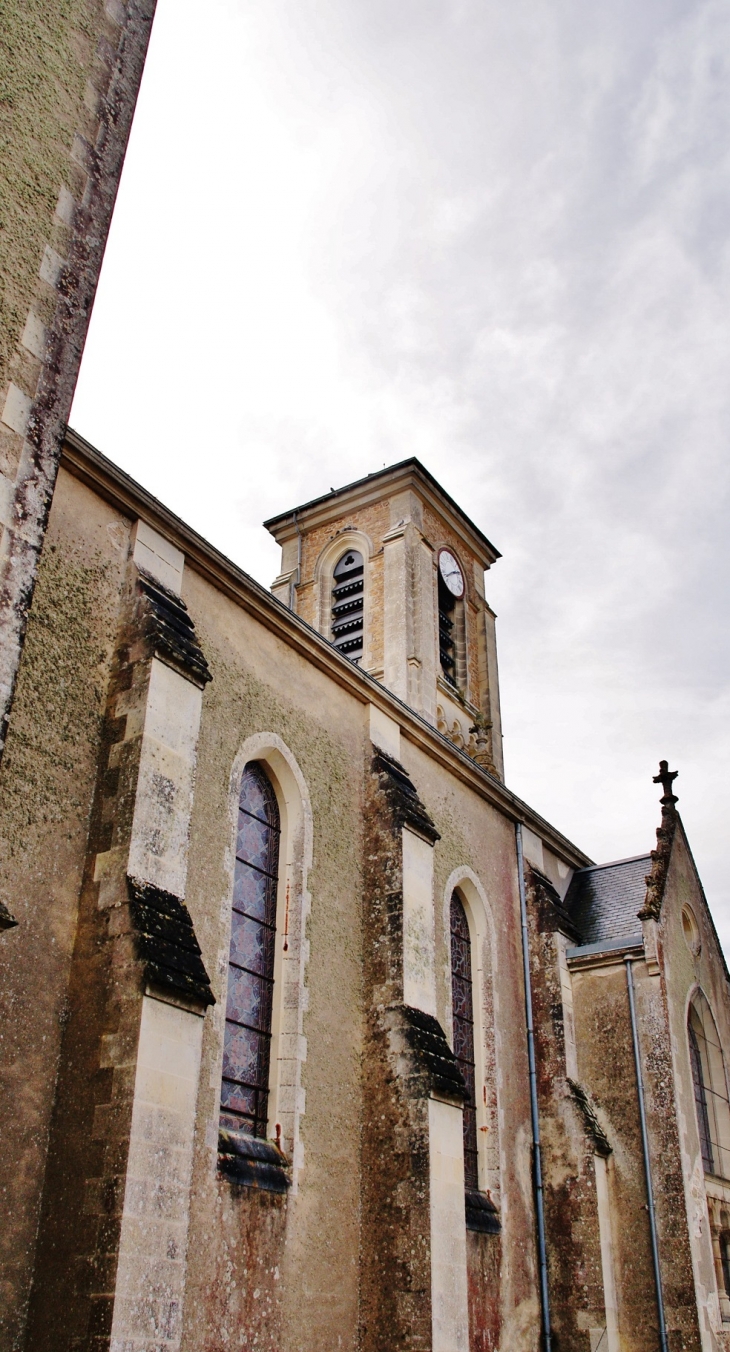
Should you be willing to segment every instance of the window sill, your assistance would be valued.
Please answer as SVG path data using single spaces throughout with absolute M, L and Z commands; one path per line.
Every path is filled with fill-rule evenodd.
M 497 1210 L 489 1195 L 479 1191 L 465 1190 L 466 1229 L 475 1232 L 489 1234 L 501 1234 L 501 1224 Z
M 285 1195 L 291 1183 L 286 1157 L 273 1142 L 222 1129 L 219 1133 L 218 1152 L 218 1170 L 233 1182 L 245 1186 Z

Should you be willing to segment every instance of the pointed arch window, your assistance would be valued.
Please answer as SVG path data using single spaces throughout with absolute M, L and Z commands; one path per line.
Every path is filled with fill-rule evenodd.
M 260 763 L 252 762 L 244 769 L 239 800 L 224 1046 L 220 1123 L 222 1128 L 264 1138 L 267 1132 L 279 856 L 280 820 L 274 789 Z
M 714 1161 L 711 1140 L 707 1098 L 708 1091 L 706 1086 L 699 1039 L 703 1034 L 698 1034 L 691 1020 L 688 1031 L 695 1104 L 703 1164 L 707 1172 L 714 1173 Z
M 457 681 L 455 618 L 456 604 L 456 599 L 448 590 L 440 574 L 437 581 L 438 596 L 438 619 L 439 657 L 442 673 L 450 685 L 456 687 Z
M 724 1059 L 714 1019 L 706 998 L 700 991 L 695 997 L 690 1008 L 688 1020 L 688 1041 L 698 1130 L 703 1164 L 705 1172 L 730 1179 L 730 1113 Z
M 453 892 L 450 904 L 452 1012 L 454 1052 L 466 1085 L 467 1095 L 463 1111 L 465 1189 L 475 1191 L 479 1189 L 478 1165 L 474 1017 L 471 941 L 469 927 L 464 907 L 458 893 Z
M 364 619 L 364 562 L 362 553 L 353 549 L 345 552 L 336 565 L 334 571 L 332 597 L 332 637 L 335 646 L 355 664 L 359 664 L 363 654 Z

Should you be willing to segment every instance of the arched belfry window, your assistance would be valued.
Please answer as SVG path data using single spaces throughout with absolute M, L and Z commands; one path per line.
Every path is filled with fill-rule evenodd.
M 463 1124 L 465 1187 L 470 1190 L 479 1190 L 478 1165 L 476 1092 L 473 991 L 470 930 L 464 908 L 458 893 L 453 892 L 450 904 L 452 1008 L 454 1054 L 466 1084 L 467 1096 L 463 1112 Z
M 274 973 L 280 823 L 278 807 L 273 788 L 260 763 L 252 762 L 244 770 L 239 799 L 221 1097 L 221 1127 L 264 1138 L 267 1130 Z
M 697 1122 L 703 1165 L 706 1172 L 730 1179 L 730 1114 L 724 1060 L 714 1019 L 706 999 L 700 991 L 695 997 L 690 1008 L 688 1020 L 688 1038 Z
M 343 554 L 334 570 L 332 597 L 332 635 L 335 646 L 354 663 L 359 664 L 363 653 L 364 605 L 364 559 L 359 551 L 352 549 Z
M 439 657 L 442 675 L 451 686 L 464 691 L 466 686 L 466 640 L 464 600 L 465 594 L 465 580 L 460 564 L 451 550 L 444 548 L 438 552 L 437 586 Z
M 440 575 L 438 581 L 438 612 L 439 656 L 442 672 L 445 678 L 451 685 L 456 686 L 456 654 L 455 631 L 455 616 L 456 602 L 454 597 L 447 589 Z

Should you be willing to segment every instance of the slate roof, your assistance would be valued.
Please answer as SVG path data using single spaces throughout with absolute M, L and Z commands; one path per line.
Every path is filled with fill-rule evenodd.
M 574 874 L 564 904 L 581 935 L 582 944 L 589 944 L 641 935 L 642 925 L 637 917 L 644 904 L 646 892 L 646 877 L 651 867 L 651 854 L 646 854 L 627 859 L 582 869 Z

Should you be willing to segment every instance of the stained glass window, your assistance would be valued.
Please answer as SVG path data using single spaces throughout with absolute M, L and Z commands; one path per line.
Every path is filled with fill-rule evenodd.
M 239 800 L 225 1032 L 220 1126 L 262 1138 L 267 1134 L 269 1074 L 273 995 L 280 820 L 274 791 L 260 764 L 253 762 L 244 771 Z
M 688 1023 L 688 1037 L 697 1121 L 704 1169 L 709 1173 L 730 1179 L 730 1112 L 724 1058 L 713 1016 L 708 1003 L 702 992 L 697 992 L 690 1007 Z
M 707 1099 L 707 1088 L 704 1081 L 704 1074 L 698 1036 L 691 1022 L 688 1031 L 689 1035 L 690 1053 L 695 1102 L 703 1163 L 705 1170 L 710 1173 L 714 1173 L 714 1164 L 711 1140 Z
M 452 1005 L 454 1052 L 467 1087 L 467 1099 L 464 1105 L 463 1120 L 465 1187 L 471 1191 L 479 1188 L 478 1168 L 474 1034 L 474 1014 L 470 933 L 463 905 L 456 891 L 452 896 L 450 906 Z

